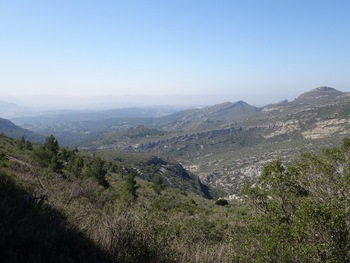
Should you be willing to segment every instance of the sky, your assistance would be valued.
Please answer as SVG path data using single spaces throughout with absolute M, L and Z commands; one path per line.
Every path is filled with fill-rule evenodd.
M 316 87 L 329 86 L 342 91 L 350 91 L 350 1 L 344 0 L 295 0 L 291 1 L 283 0 L 239 0 L 153 0 L 101 0 L 97 1 L 83 0 L 36 0 L 32 1 L 0 0 L 0 100 L 32 106 L 61 107 L 108 107 L 169 104 L 174 105 L 208 105 L 222 102 L 243 100 L 254 105 L 263 105 L 287 99 L 292 100 L 300 94 Z

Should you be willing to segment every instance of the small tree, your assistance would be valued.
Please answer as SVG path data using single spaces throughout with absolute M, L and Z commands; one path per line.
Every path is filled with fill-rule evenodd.
M 216 205 L 225 206 L 229 205 L 228 201 L 225 199 L 222 198 L 218 199 L 215 203 Z
M 0 152 L 0 161 L 2 161 L 6 159 L 6 154 L 2 152 Z
M 23 136 L 21 139 L 22 140 L 18 140 L 17 145 L 17 146 L 19 150 L 23 150 L 25 145 L 25 140 Z
M 36 148 L 33 151 L 33 159 L 42 166 L 44 167 L 48 167 L 50 164 L 53 157 L 52 153 L 46 150 L 44 146 Z
M 44 145 L 45 149 L 47 149 L 50 153 L 51 151 L 52 155 L 56 155 L 57 154 L 59 150 L 59 146 L 58 142 L 54 136 L 52 135 L 50 135 L 50 136 L 46 138 L 46 141 Z
M 164 188 L 163 181 L 162 177 L 158 174 L 153 178 L 152 183 L 152 187 L 154 191 L 158 194 L 161 194 L 161 192 L 163 189 Z
M 30 151 L 34 148 L 33 147 L 31 142 L 27 140 L 25 143 L 25 149 Z
M 136 192 L 138 188 L 135 178 L 135 174 L 132 172 L 128 174 L 126 178 L 126 184 L 125 184 L 127 192 L 131 194 L 133 198 L 137 198 L 138 197 L 137 192 Z
M 54 165 L 52 164 L 54 158 L 58 159 L 58 156 L 59 146 L 57 141 L 53 135 L 52 135 L 48 137 L 47 136 L 45 144 L 42 147 L 36 148 L 33 152 L 34 159 L 41 165 L 45 167 L 47 167 L 51 166 L 51 169 Z
M 62 162 L 58 159 L 56 155 L 54 156 L 53 156 L 49 165 L 49 168 L 53 171 L 59 173 L 62 171 L 63 166 Z
M 98 157 L 94 159 L 92 163 L 88 165 L 86 170 L 85 173 L 86 176 L 96 178 L 99 184 L 100 184 L 106 188 L 109 187 L 109 184 L 105 177 L 107 173 L 107 169 L 105 167 L 105 161 Z
M 70 157 L 70 161 L 69 159 L 67 170 L 74 174 L 76 176 L 81 176 L 82 171 L 85 164 L 83 158 L 79 156 L 75 156 L 71 158 Z

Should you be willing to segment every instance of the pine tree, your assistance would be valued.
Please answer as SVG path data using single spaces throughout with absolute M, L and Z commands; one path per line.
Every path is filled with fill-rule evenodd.
M 58 142 L 53 135 L 50 135 L 50 136 L 46 138 L 46 142 L 45 142 L 44 146 L 48 151 L 52 153 L 52 155 L 56 155 L 57 154 L 59 150 L 59 146 Z
M 23 150 L 25 145 L 25 140 L 23 136 L 20 141 L 19 139 L 18 143 L 17 141 L 17 146 L 19 150 Z
M 134 197 L 132 198 L 136 198 L 138 197 L 137 192 L 138 187 L 135 178 L 135 174 L 132 172 L 128 174 L 126 178 L 126 188 L 127 192 L 131 194 Z
M 154 191 L 158 194 L 161 194 L 161 192 L 163 189 L 164 188 L 163 181 L 162 177 L 158 174 L 153 178 L 152 183 L 152 187 Z
M 25 149 L 30 151 L 34 148 L 33 147 L 31 142 L 27 140 L 25 143 Z

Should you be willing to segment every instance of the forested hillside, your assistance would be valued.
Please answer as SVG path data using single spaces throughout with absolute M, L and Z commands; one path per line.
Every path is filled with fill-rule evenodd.
M 167 179 L 159 173 L 150 178 L 141 178 L 139 173 L 129 170 L 124 158 L 114 161 L 96 153 L 82 152 L 72 149 L 61 148 L 54 136 L 48 137 L 44 145 L 37 145 L 24 140 L 15 140 L 1 135 L 0 140 L 0 240 L 0 262 L 289 262 L 348 262 L 350 258 L 349 206 L 350 202 L 350 139 L 344 139 L 341 147 L 324 149 L 321 155 L 303 154 L 286 165 L 277 160 L 266 165 L 256 184 L 246 183 L 237 201 L 209 200 L 194 192 L 181 190 L 165 183 Z M 152 159 L 150 168 L 159 164 L 159 160 Z

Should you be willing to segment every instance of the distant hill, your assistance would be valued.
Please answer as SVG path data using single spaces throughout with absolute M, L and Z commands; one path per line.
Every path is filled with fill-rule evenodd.
M 6 118 L 12 118 L 24 115 L 25 114 L 29 114 L 27 113 L 31 110 L 30 109 L 16 104 L 14 103 L 10 103 L 3 101 L 0 100 L 0 111 L 1 117 Z
M 167 130 L 184 130 L 188 131 L 199 130 L 214 128 L 225 123 L 240 120 L 252 116 L 254 113 L 259 112 L 259 108 L 254 106 L 250 105 L 243 101 L 233 102 L 227 102 L 219 104 L 198 109 L 188 110 L 184 111 L 160 118 L 154 122 Z
M 6 119 L 0 118 L 0 133 L 6 135 L 10 137 L 19 139 L 23 137 L 28 140 L 34 141 L 36 142 L 40 142 L 44 141 L 44 136 L 37 134 L 25 129 L 18 126 Z
M 321 101 L 333 100 L 339 97 L 346 95 L 346 93 L 342 92 L 330 87 L 320 87 L 311 90 L 308 92 L 304 93 L 297 97 L 294 103 L 317 103 Z

